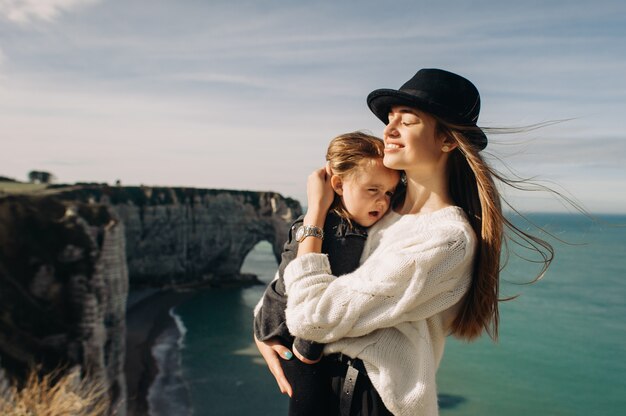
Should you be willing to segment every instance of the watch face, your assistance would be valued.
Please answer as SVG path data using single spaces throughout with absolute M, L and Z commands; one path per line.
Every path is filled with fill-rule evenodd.
M 297 230 L 295 235 L 296 241 L 301 242 L 304 236 L 304 226 L 300 226 Z

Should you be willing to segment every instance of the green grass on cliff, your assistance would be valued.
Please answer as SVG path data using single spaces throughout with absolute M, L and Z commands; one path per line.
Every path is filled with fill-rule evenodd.
M 17 194 L 30 193 L 40 191 L 44 189 L 49 185 L 45 184 L 39 184 L 18 182 L 0 181 L 0 192 L 12 194 Z
M 109 203 L 116 205 L 130 202 L 137 206 L 152 205 L 160 205 L 176 203 L 193 203 L 197 200 L 201 201 L 207 196 L 214 196 L 224 194 L 229 194 L 242 199 L 244 203 L 249 204 L 258 209 L 271 197 L 278 194 L 271 191 L 256 191 L 202 188 L 178 187 L 138 186 L 110 186 L 105 183 L 83 183 L 79 182 L 74 184 L 37 184 L 7 180 L 0 176 L 0 196 L 7 195 L 27 195 L 31 194 L 48 195 L 59 195 L 62 199 L 86 201 L 92 200 L 99 201 L 103 195 L 107 196 Z M 300 202 L 288 197 L 283 198 L 288 207 L 294 208 L 296 213 L 300 213 Z

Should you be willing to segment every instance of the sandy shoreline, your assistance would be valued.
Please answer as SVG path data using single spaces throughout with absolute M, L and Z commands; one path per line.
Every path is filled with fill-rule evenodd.
M 176 323 L 169 313 L 170 309 L 178 305 L 194 295 L 194 291 L 179 292 L 169 290 L 165 291 L 151 291 L 133 292 L 129 297 L 129 304 L 126 317 L 126 348 L 125 371 L 127 384 L 128 402 L 128 416 L 143 416 L 148 415 L 148 392 L 156 377 L 158 372 L 157 364 L 152 354 L 152 350 L 158 337 L 166 331 L 176 328 Z

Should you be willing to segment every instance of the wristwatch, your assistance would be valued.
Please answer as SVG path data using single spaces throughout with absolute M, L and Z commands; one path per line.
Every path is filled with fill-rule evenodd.
M 300 243 L 307 237 L 311 236 L 323 240 L 324 236 L 323 229 L 319 227 L 310 225 L 301 225 L 296 231 L 295 238 L 298 243 Z

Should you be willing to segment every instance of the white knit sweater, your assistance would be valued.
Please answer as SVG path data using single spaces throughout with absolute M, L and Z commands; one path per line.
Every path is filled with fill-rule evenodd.
M 385 405 L 395 415 L 438 415 L 435 374 L 443 353 L 445 338 L 457 309 L 456 305 L 470 285 L 476 237 L 462 209 L 455 207 L 450 207 L 426 214 L 401 216 L 392 211 L 371 228 L 361 260 L 361 265 L 356 271 L 338 278 L 332 276 L 326 254 L 308 254 L 291 261 L 284 274 L 288 298 L 286 314 L 287 324 L 293 335 L 326 344 L 325 354 L 341 352 L 351 357 L 362 359 L 369 376 Z

